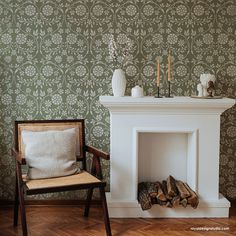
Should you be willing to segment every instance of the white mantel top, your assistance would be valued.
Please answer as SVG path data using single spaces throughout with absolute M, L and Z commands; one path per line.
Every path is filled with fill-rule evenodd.
M 140 112 L 170 112 L 179 113 L 181 109 L 181 113 L 195 113 L 199 114 L 204 113 L 210 113 L 210 114 L 214 113 L 220 114 L 227 109 L 231 108 L 235 103 L 235 99 L 224 98 L 220 99 L 202 99 L 187 97 L 182 97 L 178 96 L 173 98 L 158 98 L 147 96 L 140 98 L 134 98 L 130 96 L 121 97 L 107 96 L 100 96 L 100 103 L 106 107 L 112 112 L 135 112 L 139 111 Z

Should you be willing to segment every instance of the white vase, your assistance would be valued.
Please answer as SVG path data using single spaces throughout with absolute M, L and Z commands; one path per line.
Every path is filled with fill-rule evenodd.
M 126 87 L 126 79 L 124 71 L 121 69 L 115 69 L 115 70 L 112 77 L 112 87 L 113 95 L 117 97 L 121 97 L 124 96 Z

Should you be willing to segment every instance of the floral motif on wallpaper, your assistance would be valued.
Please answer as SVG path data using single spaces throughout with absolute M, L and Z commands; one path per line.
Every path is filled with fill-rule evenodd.
M 108 48 L 110 36 L 114 35 L 116 41 L 122 46 L 130 39 L 132 43 L 132 60 L 127 63 L 125 70 L 128 82 L 127 95 L 135 84 L 141 84 L 148 96 L 156 93 L 155 79 L 156 75 L 156 58 L 161 57 L 161 92 L 167 89 L 167 85 L 163 78 L 167 73 L 167 55 L 170 48 L 173 54 L 173 92 L 177 95 L 187 96 L 196 92 L 196 87 L 201 73 L 208 72 L 215 74 L 217 78 L 217 93 L 232 98 L 236 98 L 236 2 L 232 0 L 78 0 L 1 0 L 0 5 L 0 109 L 0 199 L 13 199 L 14 183 L 14 163 L 9 154 L 9 150 L 13 142 L 13 122 L 17 119 L 37 119 L 86 118 L 86 136 L 87 142 L 109 151 L 109 113 L 98 101 L 100 95 L 111 94 L 111 77 L 116 65 L 110 62 Z M 236 199 L 236 120 L 236 111 L 235 107 L 223 113 L 221 126 L 220 185 L 221 192 L 230 198 Z M 64 193 L 50 197 L 71 199 L 79 196 L 71 193 Z M 109 163 L 102 162 L 105 173 L 105 178 L 109 183 Z

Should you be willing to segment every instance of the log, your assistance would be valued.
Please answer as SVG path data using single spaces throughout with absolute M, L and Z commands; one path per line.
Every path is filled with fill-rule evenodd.
M 152 205 L 157 204 L 159 204 L 161 206 L 167 205 L 166 204 L 167 202 L 166 201 L 162 201 L 158 199 L 155 197 L 156 198 L 151 198 L 151 201 Z
M 169 196 L 174 197 L 178 195 L 178 191 L 175 183 L 175 179 L 170 175 L 169 176 L 167 179 L 167 191 Z
M 199 203 L 199 199 L 196 193 L 189 187 L 187 183 L 184 183 L 185 187 L 189 192 L 191 195 L 191 196 L 187 198 L 188 205 L 189 203 L 194 209 L 197 208 L 197 207 Z
M 161 206 L 165 206 L 167 203 L 167 201 L 162 201 L 156 198 L 157 204 L 159 204 Z
M 157 197 L 158 191 L 158 187 L 156 183 L 148 182 L 146 183 L 148 194 L 149 194 L 151 198 Z
M 176 179 L 176 186 L 178 190 L 180 198 L 182 199 L 190 197 L 191 194 L 190 193 L 186 188 L 183 182 L 181 181 L 177 181 Z
M 156 198 L 161 201 L 166 201 L 167 199 L 164 193 L 163 192 L 161 183 L 157 181 L 156 183 L 158 191 Z
M 172 208 L 173 206 L 171 202 L 169 201 L 168 200 L 165 206 L 169 208 Z
M 171 201 L 172 197 L 168 195 L 167 186 L 167 182 L 168 181 L 164 180 L 162 182 L 162 189 L 165 196 L 169 201 L 170 199 Z
M 157 204 L 158 204 L 157 198 L 156 197 L 152 198 L 154 197 L 151 197 L 151 203 L 152 205 Z
M 180 202 L 180 196 L 176 196 L 172 198 L 171 203 L 173 207 L 179 206 Z
M 180 205 L 181 205 L 185 208 L 186 208 L 188 203 L 186 198 L 185 198 L 180 201 Z
M 150 209 L 152 205 L 151 200 L 151 198 L 149 194 L 148 195 L 147 187 L 145 182 L 142 182 L 138 184 L 138 202 L 140 203 L 142 210 L 146 210 Z

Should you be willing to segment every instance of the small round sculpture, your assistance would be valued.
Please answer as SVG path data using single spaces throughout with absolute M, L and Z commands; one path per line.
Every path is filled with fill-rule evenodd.
M 141 86 L 136 85 L 136 86 L 132 88 L 131 92 L 131 96 L 136 98 L 141 97 L 143 97 L 143 88 L 139 87 Z

